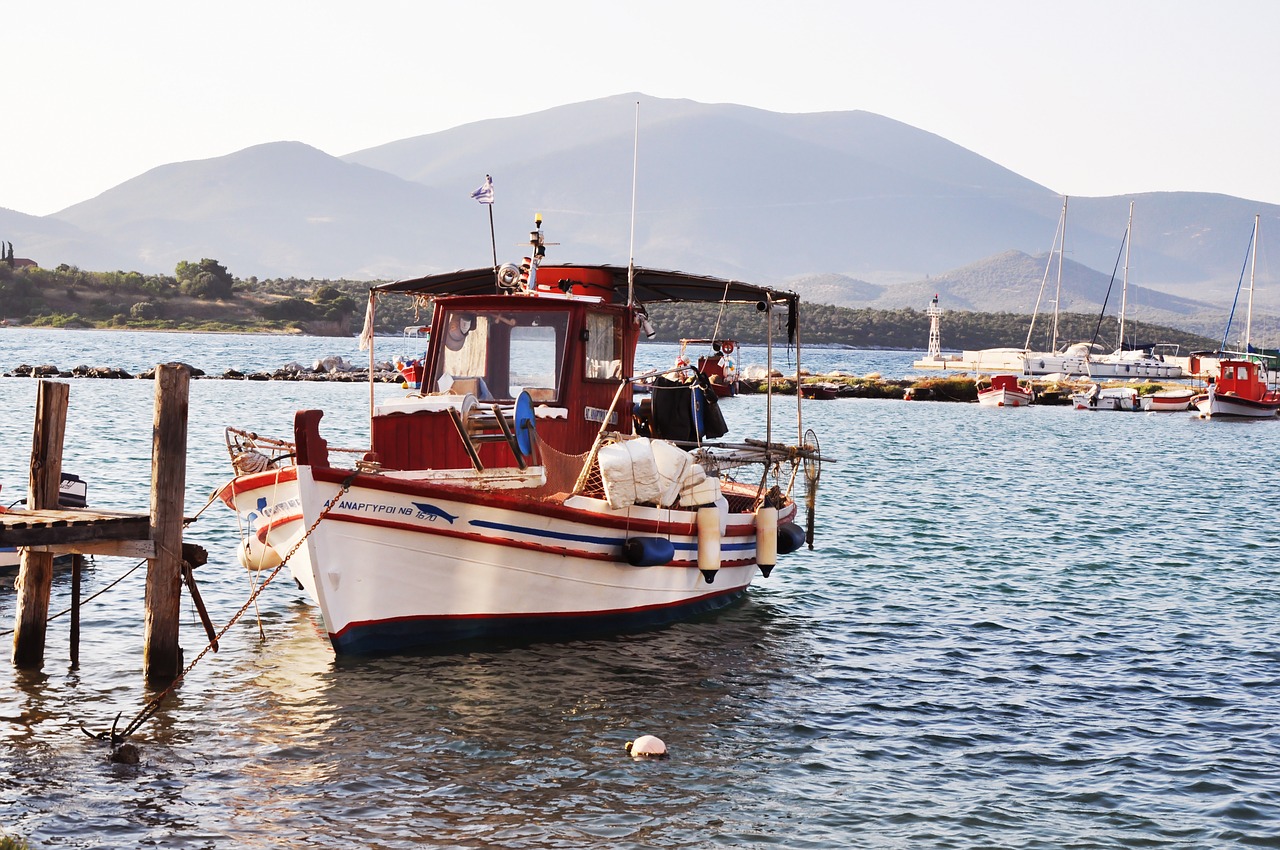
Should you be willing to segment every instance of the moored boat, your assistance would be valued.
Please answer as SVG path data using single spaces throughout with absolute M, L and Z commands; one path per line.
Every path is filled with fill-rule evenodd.
M 801 383 L 800 388 L 801 395 L 805 398 L 816 400 L 831 400 L 838 397 L 840 389 L 840 384 L 833 382 L 812 382 L 810 383 Z
M 734 355 L 737 345 L 736 340 L 722 339 L 681 339 L 677 364 L 681 366 L 695 365 L 688 350 L 690 346 L 708 346 L 710 351 L 697 353 L 696 371 L 706 377 L 712 391 L 720 398 L 736 397 L 739 392 L 739 372 Z
M 1091 384 L 1088 390 L 1072 394 L 1071 398 L 1074 409 L 1081 410 L 1114 411 L 1140 411 L 1144 408 L 1138 391 L 1131 387 L 1111 387 L 1103 388 L 1096 384 Z
M 1194 390 L 1187 388 L 1160 391 L 1141 398 L 1142 410 L 1152 412 L 1178 412 L 1188 410 L 1195 395 Z
M 1202 417 L 1274 418 L 1280 410 L 1280 392 L 1270 388 L 1262 379 L 1259 364 L 1250 360 L 1221 360 L 1219 367 L 1219 375 L 1216 381 L 1210 383 L 1205 393 L 1195 396 L 1192 402 Z
M 1226 341 L 1230 331 L 1230 319 L 1224 332 L 1222 350 L 1225 356 L 1218 360 L 1218 375 L 1216 381 L 1210 379 L 1206 392 L 1195 397 L 1192 402 L 1202 417 L 1274 418 L 1280 410 L 1280 391 L 1266 383 L 1265 358 L 1252 354 L 1251 327 L 1260 216 L 1256 215 L 1250 242 L 1251 250 L 1251 261 L 1246 322 L 1241 354 L 1235 355 L 1226 354 Z M 1243 283 L 1243 269 L 1237 295 Z
M 977 400 L 980 405 L 991 407 L 1015 407 L 1026 406 L 1032 403 L 1034 396 L 1031 384 L 1021 384 L 1015 375 L 996 375 L 991 378 L 991 386 L 977 390 Z
M 634 356 L 646 302 L 747 302 L 763 306 L 770 342 L 777 310 L 785 309 L 790 330 L 798 318 L 797 296 L 759 286 L 675 272 L 607 266 L 542 265 L 545 246 L 539 221 L 524 264 L 427 276 L 371 288 L 365 338 L 371 338 L 376 301 L 398 293 L 433 303 L 420 390 L 375 402 L 370 386 L 370 450 L 332 450 L 320 433 L 321 411 L 298 411 L 292 440 L 271 441 L 230 428 L 228 445 L 239 474 L 221 493 L 245 525 L 242 560 L 249 569 L 287 569 L 317 605 L 337 653 L 383 652 L 480 638 L 545 639 L 654 627 L 725 607 L 743 596 L 758 572 L 768 576 L 779 558 L 811 540 L 820 456 L 812 431 L 788 445 L 774 439 L 771 416 L 764 422 L 764 439 L 726 444 L 717 399 L 687 366 L 665 371 L 643 404 L 633 405 Z M 803 465 L 808 499 L 806 527 L 801 528 L 793 486 Z

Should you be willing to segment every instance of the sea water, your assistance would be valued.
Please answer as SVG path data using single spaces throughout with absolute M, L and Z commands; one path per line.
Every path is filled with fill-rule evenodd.
M 1280 847 L 1280 609 L 1275 461 L 1280 422 L 1205 422 L 1189 414 L 1096 413 L 1057 407 L 990 409 L 968 404 L 842 399 L 805 403 L 803 426 L 819 433 L 823 455 L 815 549 L 792 553 L 737 606 L 706 619 L 618 638 L 367 659 L 335 659 L 307 598 L 283 576 L 268 588 L 132 739 L 143 751 L 139 766 L 109 764 L 106 745 L 83 734 L 129 723 L 150 697 L 142 676 L 144 568 L 129 559 L 97 558 L 86 572 L 79 666 L 70 665 L 67 616 L 51 621 L 44 669 L 28 673 L 0 664 L 0 832 L 39 847 L 790 847 Z M 322 431 L 333 446 L 365 444 L 367 385 L 199 380 L 191 382 L 186 514 L 200 514 L 186 537 L 210 552 L 196 576 L 214 622 L 224 625 L 248 600 L 256 579 L 237 565 L 235 516 L 208 496 L 231 476 L 222 429 L 229 424 L 287 437 L 296 408 L 324 408 Z M 22 364 L 111 365 L 136 371 L 177 359 L 211 372 L 261 370 L 332 354 L 358 359 L 354 341 L 287 337 L 28 331 L 0 330 L 0 371 Z M 71 379 L 64 468 L 87 479 L 94 506 L 147 511 L 153 382 Z M 0 455 L 0 501 L 20 499 L 26 483 L 37 382 L 0 378 L 0 421 L 10 449 Z M 901 376 L 917 354 L 827 349 L 804 353 L 814 369 Z M 764 436 L 764 398 L 746 395 L 721 404 L 735 436 Z M 644 733 L 665 739 L 670 759 L 633 762 L 623 745 Z M 207 641 L 184 595 L 181 641 L 190 661 Z M 795 435 L 794 399 L 774 408 L 775 435 Z M 666 364 L 674 346 L 642 346 L 641 363 Z M 51 611 L 68 607 L 69 576 L 55 577 Z M 0 629 L 12 629 L 15 596 L 0 590 Z

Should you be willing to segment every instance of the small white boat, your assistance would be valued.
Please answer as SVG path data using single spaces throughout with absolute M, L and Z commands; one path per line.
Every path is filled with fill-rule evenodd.
M 1115 387 L 1103 388 L 1093 383 L 1087 391 L 1071 394 L 1072 406 L 1078 410 L 1121 411 L 1140 411 L 1144 408 L 1137 390 L 1131 387 Z
M 1143 411 L 1158 412 L 1174 412 L 1185 411 L 1189 409 L 1195 394 L 1193 390 L 1186 388 L 1162 391 L 1141 398 L 1141 402 Z
M 994 375 L 991 380 L 991 386 L 987 388 L 978 390 L 978 401 L 980 405 L 990 407 L 1017 407 L 1030 405 L 1035 397 L 1030 384 L 1021 384 L 1015 375 Z

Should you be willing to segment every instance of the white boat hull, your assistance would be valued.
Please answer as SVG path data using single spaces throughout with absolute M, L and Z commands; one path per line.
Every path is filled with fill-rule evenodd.
M 1277 403 L 1256 401 L 1240 397 L 1211 392 L 1197 397 L 1193 403 L 1202 417 L 1275 418 L 1280 407 Z
M 978 392 L 978 401 L 980 405 L 990 407 L 1016 407 L 1029 405 L 1032 401 L 1032 393 L 1028 392 L 997 389 L 993 389 Z
M 709 584 L 699 568 L 696 511 L 639 507 L 614 511 L 602 500 L 574 496 L 556 505 L 480 492 L 422 482 L 412 484 L 376 475 L 359 475 L 348 491 L 340 492 L 344 471 L 303 466 L 238 478 L 228 499 L 259 539 L 285 557 L 297 546 L 287 568 L 318 606 L 336 652 L 371 653 L 477 638 L 550 638 L 652 627 L 723 607 L 742 597 L 757 572 L 754 515 L 721 513 L 720 567 Z M 662 537 L 672 542 L 676 553 L 669 564 L 638 567 L 626 562 L 621 550 L 628 537 Z M 779 524 L 793 520 L 797 506 L 791 502 L 779 515 Z M 337 505 L 317 523 L 330 499 L 338 497 Z
M 1185 391 L 1174 391 L 1160 392 L 1142 398 L 1143 410 L 1153 412 L 1177 412 L 1189 410 L 1195 393 L 1189 390 Z
M 1044 352 L 1026 352 L 1016 349 L 993 349 L 965 351 L 960 358 L 964 367 L 982 371 L 1013 371 L 1023 375 L 1040 377 L 1053 375 L 1082 376 L 1100 379 L 1126 379 L 1139 378 L 1165 380 L 1181 378 L 1184 374 L 1182 365 L 1135 351 L 1109 355 L 1093 355 L 1080 345 L 1069 347 L 1064 353 Z
M 1109 411 L 1126 411 L 1131 412 L 1144 410 L 1143 403 L 1136 390 L 1129 388 L 1109 388 L 1099 391 L 1084 392 L 1072 394 L 1071 398 L 1074 408 L 1078 410 Z

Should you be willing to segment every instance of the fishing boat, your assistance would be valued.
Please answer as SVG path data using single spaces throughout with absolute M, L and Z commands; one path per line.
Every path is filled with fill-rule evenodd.
M 696 369 L 698 373 L 706 377 L 712 391 L 720 398 L 737 397 L 739 390 L 739 374 L 736 361 L 733 356 L 737 347 L 736 340 L 703 338 L 705 339 L 681 339 L 677 364 L 682 367 L 693 365 L 692 357 L 688 350 L 690 346 L 709 346 L 710 352 L 697 353 Z
M 1111 387 L 1103 388 L 1097 384 L 1093 384 L 1085 391 L 1074 393 L 1070 396 L 1074 409 L 1081 410 L 1108 411 L 1140 411 L 1144 408 L 1138 391 L 1131 387 Z
M 1192 402 L 1203 418 L 1223 417 L 1274 418 L 1280 410 L 1280 392 L 1270 387 L 1263 379 L 1259 364 L 1251 360 L 1228 360 L 1220 361 L 1218 378 L 1209 384 L 1205 393 L 1196 396 Z
M 996 375 L 991 378 L 991 385 L 977 391 L 977 400 L 980 405 L 990 407 L 1015 407 L 1026 406 L 1032 403 L 1034 395 L 1031 384 L 1020 384 L 1016 375 Z
M 1225 417 L 1248 418 L 1274 418 L 1280 410 L 1280 392 L 1265 381 L 1265 359 L 1252 354 L 1251 333 L 1257 250 L 1260 216 L 1256 216 L 1250 241 L 1251 259 L 1245 332 L 1241 347 L 1244 353 L 1232 354 L 1226 351 L 1226 342 L 1230 332 L 1231 318 L 1228 319 L 1221 348 L 1225 355 L 1219 360 L 1219 373 L 1216 381 L 1210 380 L 1205 393 L 1196 396 L 1192 402 L 1202 418 Z M 1237 290 L 1237 300 L 1243 281 L 1243 269 Z
M 1141 398 L 1142 410 L 1152 412 L 1178 412 L 1188 410 L 1195 395 L 1194 391 L 1190 387 L 1171 390 L 1159 391 L 1155 393 Z
M 720 609 L 742 598 L 757 574 L 768 576 L 780 557 L 812 543 L 820 458 L 816 434 L 802 430 L 796 400 L 796 442 L 775 440 L 771 390 L 761 438 L 727 443 L 717 398 L 692 366 L 662 370 L 642 404 L 632 404 L 635 348 L 646 321 L 646 302 L 753 303 L 767 323 L 769 369 L 775 325 L 793 341 L 799 314 L 797 295 L 746 283 L 632 266 L 547 265 L 540 217 L 523 263 L 433 275 L 372 287 L 363 340 L 371 344 L 376 303 L 384 297 L 407 296 L 433 308 L 419 388 L 378 400 L 370 383 L 368 449 L 333 449 L 321 434 L 322 411 L 298 411 L 292 436 L 272 439 L 228 428 L 228 446 L 237 475 L 220 493 L 243 524 L 242 564 L 274 574 L 285 567 L 317 605 L 335 653 L 382 653 L 482 639 L 540 640 L 652 628 Z M 805 481 L 804 518 L 793 486 Z
M 828 381 L 816 382 L 804 383 L 800 385 L 800 393 L 803 398 L 814 400 L 830 400 L 835 399 L 839 396 L 840 384 Z

